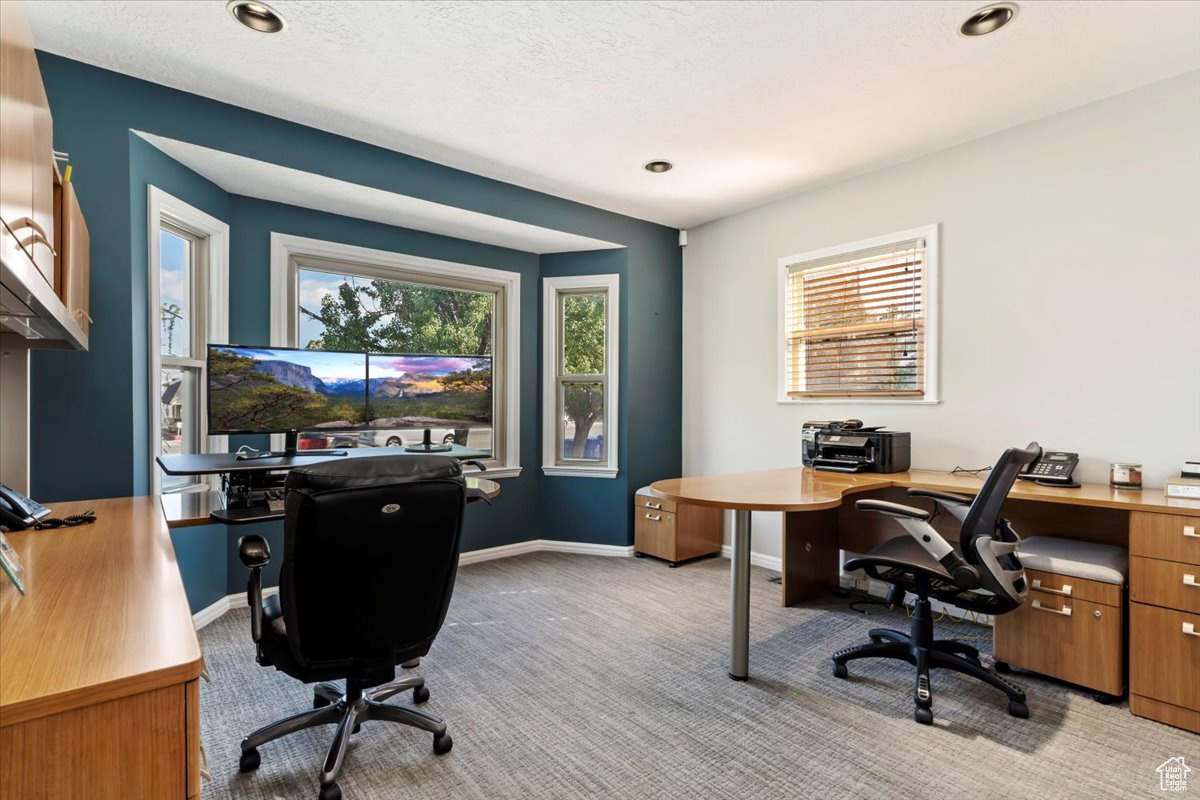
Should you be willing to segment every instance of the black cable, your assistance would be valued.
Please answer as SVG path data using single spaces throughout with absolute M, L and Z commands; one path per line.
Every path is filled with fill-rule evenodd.
M 62 518 L 45 518 L 37 522 L 33 527 L 38 530 L 47 529 L 53 529 L 65 527 L 72 527 L 94 523 L 97 519 L 95 512 L 91 510 L 87 510 L 81 514 L 67 516 Z
M 965 468 L 956 465 L 950 472 L 951 475 L 960 474 L 969 474 L 978 477 L 983 473 L 992 470 L 993 466 L 987 466 L 979 468 Z

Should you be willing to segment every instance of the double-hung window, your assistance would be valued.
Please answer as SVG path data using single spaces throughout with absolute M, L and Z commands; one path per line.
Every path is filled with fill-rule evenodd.
M 155 188 L 150 186 L 148 235 L 149 271 L 149 410 L 151 432 L 150 473 L 154 492 L 180 491 L 205 485 L 197 477 L 164 475 L 153 461 L 155 456 L 207 452 L 204 363 L 206 345 L 210 341 L 223 342 L 227 326 L 227 225 Z
M 617 473 L 617 440 L 618 274 L 547 278 L 543 282 L 543 383 L 543 471 L 548 475 L 566 475 L 613 478 Z
M 936 401 L 936 331 L 937 225 L 780 260 L 780 401 L 839 401 L 843 402 Z

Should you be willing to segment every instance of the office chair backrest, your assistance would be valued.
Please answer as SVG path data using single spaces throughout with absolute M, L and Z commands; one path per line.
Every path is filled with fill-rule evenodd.
M 1028 592 L 1022 565 L 1016 553 L 1019 537 L 1006 520 L 1000 516 L 1003 505 L 1019 473 L 1041 455 L 1042 450 L 1035 441 L 1023 449 L 1011 448 L 1004 452 L 994 466 L 971 505 L 962 523 L 959 543 L 964 559 L 979 571 L 982 588 L 1009 600 L 1013 607 L 1023 602 Z
M 330 461 L 289 472 L 286 482 L 285 548 L 280 584 L 281 601 L 289 646 L 294 656 L 305 666 L 354 662 L 386 672 L 398 662 L 425 655 L 443 622 L 452 593 L 458 564 L 466 488 L 458 461 L 443 456 L 383 456 Z

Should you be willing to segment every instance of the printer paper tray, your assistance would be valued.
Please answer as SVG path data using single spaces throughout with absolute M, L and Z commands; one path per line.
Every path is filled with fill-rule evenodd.
M 861 472 L 866 469 L 866 465 L 858 462 L 816 458 L 813 462 L 814 469 L 829 471 L 833 471 L 853 473 Z

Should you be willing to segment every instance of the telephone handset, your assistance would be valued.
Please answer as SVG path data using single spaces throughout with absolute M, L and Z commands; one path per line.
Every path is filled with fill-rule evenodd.
M 49 515 L 50 510 L 39 503 L 1 483 L 0 485 L 0 525 L 12 531 L 24 529 L 36 524 L 41 519 Z
M 1018 477 L 1024 480 L 1030 480 L 1042 485 L 1066 488 L 1077 488 L 1081 485 L 1073 480 L 1072 474 L 1079 461 L 1078 453 L 1064 452 L 1044 451 L 1041 457 L 1030 464 Z

